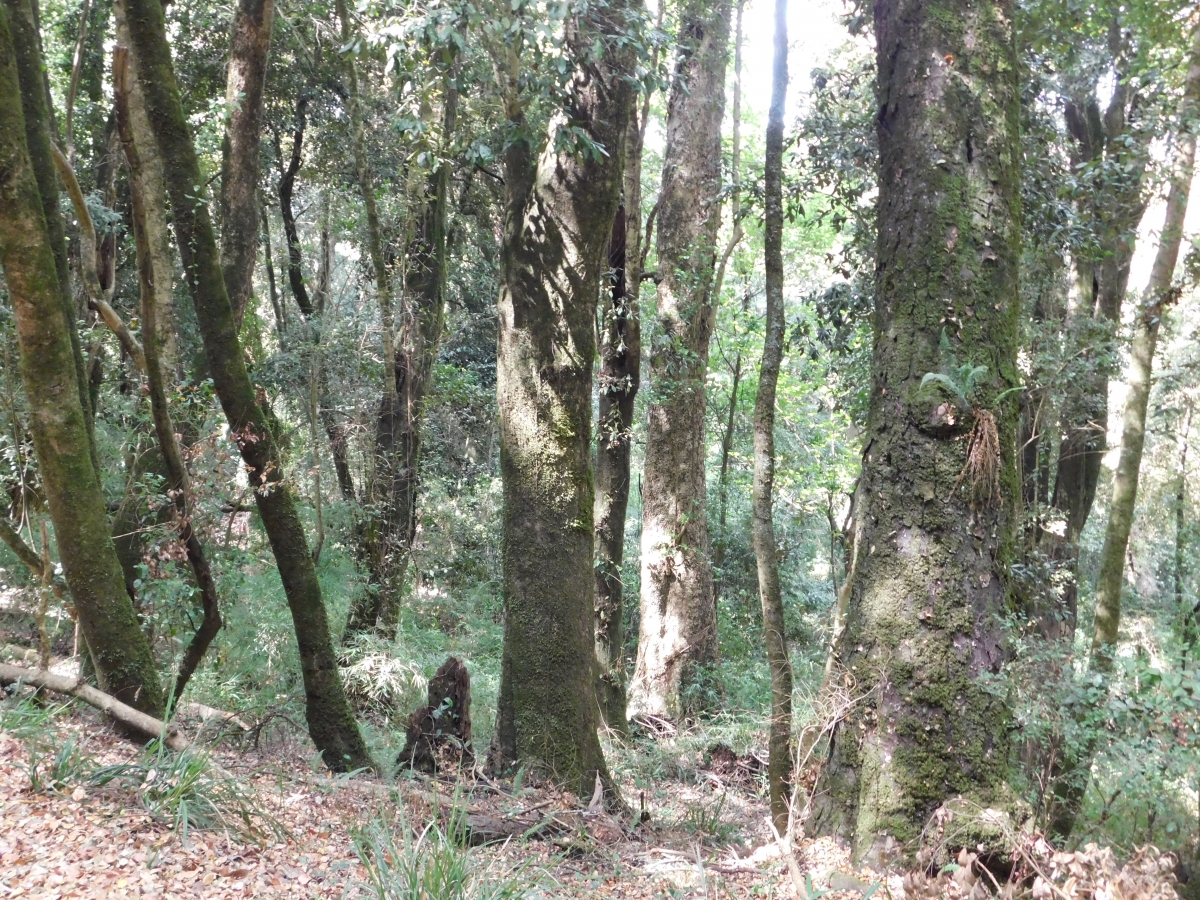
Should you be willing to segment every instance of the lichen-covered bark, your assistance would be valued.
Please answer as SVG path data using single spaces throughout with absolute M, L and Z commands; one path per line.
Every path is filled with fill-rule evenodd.
M 1000 617 L 1006 605 L 1006 568 L 1017 496 L 1015 397 L 997 398 L 1016 384 L 1020 196 L 1017 70 L 1009 2 L 990 0 L 878 0 L 874 6 L 878 68 L 878 133 L 881 157 L 871 405 L 855 514 L 855 546 L 846 625 L 837 647 L 833 679 L 861 700 L 834 729 L 816 791 L 809 827 L 812 833 L 839 835 L 851 841 L 855 857 L 871 859 L 891 841 L 912 852 L 929 815 L 951 796 L 963 794 L 983 803 L 1002 801 L 1008 753 L 1007 706 L 983 684 L 1004 662 Z M 924 374 L 941 370 L 939 343 L 944 331 L 959 360 L 988 368 L 972 399 L 974 410 L 961 416 L 948 398 L 920 385 Z M 964 473 L 969 429 L 981 427 L 992 414 L 1000 453 L 989 459 L 1001 484 L 980 494 Z
M 766 288 L 765 336 L 754 415 L 753 543 L 756 559 L 764 629 L 764 639 L 771 676 L 771 704 L 768 771 L 771 816 L 778 834 L 785 834 L 788 826 L 793 764 L 791 741 L 793 680 L 785 632 L 784 612 L 779 576 L 779 563 L 773 525 L 773 487 L 775 463 L 774 433 L 776 392 L 783 354 L 785 319 L 784 297 L 782 168 L 783 158 L 784 105 L 788 83 L 787 0 L 776 0 L 773 80 L 764 158 L 764 245 Z
M 234 15 L 226 89 L 227 120 L 222 150 L 220 209 L 222 269 L 236 323 L 240 327 L 247 306 L 253 294 L 253 274 L 258 244 L 258 219 L 257 196 L 265 79 L 274 13 L 274 0 L 239 0 Z
M 514 140 L 505 153 L 506 201 L 501 255 L 497 379 L 504 498 L 502 559 L 505 630 L 496 730 L 489 757 L 493 767 L 524 763 L 582 795 L 592 792 L 597 775 L 609 781 L 597 733 L 594 654 L 593 491 L 591 464 L 592 371 L 596 352 L 595 311 L 607 262 L 607 249 L 621 188 L 621 167 L 631 106 L 633 53 L 617 39 L 629 27 L 627 3 L 584 7 L 566 23 L 568 55 L 586 61 L 577 68 L 563 111 L 554 117 L 541 155 L 525 138 Z M 604 153 L 559 141 L 559 130 L 568 125 L 581 129 Z M 520 127 L 525 125 L 516 85 L 509 84 L 506 102 L 509 117 Z
M 35 10 L 30 0 L 4 0 L 16 55 L 15 59 L 20 87 L 26 142 L 40 196 L 48 237 L 54 258 L 61 302 L 66 316 L 78 389 L 90 440 L 93 429 L 93 414 L 86 368 L 76 321 L 75 303 L 72 296 L 66 240 L 66 229 L 60 206 L 60 189 L 52 153 L 50 133 L 51 112 L 41 50 L 41 37 L 37 27 Z M 93 447 L 93 461 L 99 468 Z
M 650 350 L 651 386 L 642 491 L 641 614 L 637 660 L 629 694 L 629 712 L 677 717 L 685 713 L 682 697 L 718 654 L 716 617 L 706 509 L 705 452 L 705 389 L 710 339 L 715 317 L 712 294 L 720 219 L 720 134 L 724 108 L 731 7 L 729 0 L 691 0 L 681 12 L 680 43 L 669 102 L 658 221 L 658 274 L 657 319 Z
M 342 686 L 320 587 L 297 510 L 263 412 L 257 405 L 222 276 L 214 232 L 207 205 L 195 198 L 195 185 L 202 183 L 195 148 L 182 108 L 166 36 L 162 6 L 155 0 L 123 0 L 132 54 L 145 89 L 146 108 L 162 155 L 178 246 L 216 391 L 255 490 L 255 499 L 274 554 L 293 619 L 301 659 L 309 733 L 328 766 L 336 770 L 373 766 Z
M 67 316 L 41 196 L 28 151 L 15 53 L 7 8 L 0 8 L 0 255 L 16 321 L 21 360 L 21 375 L 30 411 L 29 422 L 62 563 L 102 689 L 126 703 L 157 717 L 163 714 L 163 697 L 149 643 L 141 629 L 128 596 L 112 540 L 79 391 Z

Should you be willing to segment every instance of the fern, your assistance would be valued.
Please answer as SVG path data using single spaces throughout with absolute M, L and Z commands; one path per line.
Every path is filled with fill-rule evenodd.
M 942 365 L 942 372 L 931 372 L 924 375 L 921 382 L 922 390 L 931 384 L 940 385 L 952 396 L 959 407 L 965 411 L 971 408 L 975 391 L 986 377 L 989 371 L 988 367 L 982 365 L 960 364 L 954 354 L 944 328 L 941 334 L 939 346 Z

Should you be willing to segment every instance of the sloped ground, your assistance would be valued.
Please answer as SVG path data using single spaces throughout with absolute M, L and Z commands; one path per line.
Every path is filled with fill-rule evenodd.
M 213 750 L 208 766 L 221 784 L 241 786 L 238 801 L 224 803 L 225 825 L 198 830 L 193 824 L 207 795 L 202 789 L 189 796 L 192 825 L 185 830 L 177 819 L 180 807 L 150 800 L 188 775 L 156 763 L 116 735 L 92 711 L 65 708 L 35 725 L 0 730 L 0 898 L 354 898 L 374 896 L 351 835 L 371 822 L 388 823 L 399 846 L 410 822 L 421 828 L 453 805 L 454 785 L 425 779 L 398 779 L 393 785 L 361 778 L 334 778 L 313 769 L 311 747 L 298 735 L 280 733 L 257 748 Z M 803 890 L 798 891 L 767 830 L 765 805 L 757 792 L 756 761 L 717 747 L 689 760 L 695 767 L 676 778 L 646 778 L 625 766 L 624 797 L 637 809 L 646 800 L 651 820 L 632 829 L 602 814 L 583 812 L 588 802 L 568 794 L 505 782 L 473 780 L 468 800 L 473 813 L 499 821 L 560 816 L 576 823 L 572 828 L 468 851 L 471 864 L 497 881 L 515 877 L 529 886 L 531 898 L 694 898 L 795 897 L 985 898 L 994 891 L 965 856 L 937 877 L 896 874 L 884 879 L 850 867 L 845 852 L 829 840 L 803 840 L 794 850 Z M 1148 848 L 1124 863 L 1102 848 L 1058 854 L 1036 835 L 1025 835 L 1020 853 L 1030 875 L 1020 884 L 1003 887 L 999 895 L 1094 900 L 1171 900 L 1173 859 Z M 100 778 L 97 774 L 135 763 L 139 778 Z

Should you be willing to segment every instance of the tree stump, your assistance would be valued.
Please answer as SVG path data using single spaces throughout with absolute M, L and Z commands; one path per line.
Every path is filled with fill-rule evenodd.
M 409 716 L 406 727 L 406 743 L 397 760 L 398 768 L 409 768 L 432 774 L 448 764 L 469 765 L 474 759 L 471 741 L 470 697 L 470 676 L 464 664 L 455 657 L 449 657 L 428 684 L 427 704 L 417 709 Z

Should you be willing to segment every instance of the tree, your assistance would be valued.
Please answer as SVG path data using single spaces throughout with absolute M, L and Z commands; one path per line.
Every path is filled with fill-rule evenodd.
M 1163 315 L 1179 296 L 1174 282 L 1195 166 L 1197 117 L 1200 112 L 1200 31 L 1197 27 L 1179 114 L 1180 127 L 1170 168 L 1166 215 L 1151 273 L 1137 317 L 1131 351 L 1128 391 L 1124 409 L 1120 456 L 1114 476 L 1109 513 L 1096 588 L 1096 606 L 1089 667 L 1103 679 L 1111 677 L 1119 634 L 1126 555 L 1134 516 L 1145 437 L 1147 414 L 1151 391 L 1153 362 Z M 1077 758 L 1068 760 L 1068 772 L 1061 778 L 1051 818 L 1052 831 L 1065 839 L 1071 832 L 1088 783 L 1095 746 L 1095 737 L 1088 740 Z
M 768 774 L 772 820 L 780 835 L 787 830 L 793 762 L 791 740 L 793 679 L 787 644 L 773 518 L 773 491 L 775 460 L 775 416 L 776 392 L 783 355 L 785 317 L 784 300 L 782 167 L 783 151 L 784 107 L 788 83 L 787 0 L 776 0 L 773 77 L 764 162 L 766 307 L 765 334 L 754 414 L 753 542 L 757 564 L 765 643 L 771 676 L 771 702 Z
M 195 193 L 202 180 L 195 148 L 182 107 L 166 36 L 162 6 L 154 0 L 122 0 L 129 33 L 135 78 L 143 85 L 147 113 L 162 156 L 178 247 L 215 388 L 254 489 L 256 505 L 268 535 L 292 615 L 301 658 L 309 732 L 327 766 L 338 771 L 373 766 L 341 684 L 320 587 L 291 491 L 284 479 L 282 463 L 263 412 L 255 399 L 224 281 L 208 206 Z
M 258 183 L 265 80 L 274 14 L 274 0 L 239 0 L 234 13 L 226 91 L 227 121 L 222 150 L 221 188 L 219 201 L 221 232 L 221 252 L 223 272 L 236 324 L 240 328 L 248 304 L 253 294 L 253 274 L 258 244 Z
M 880 182 L 871 402 L 855 514 L 852 574 L 846 625 L 836 647 L 833 679 L 858 702 L 834 728 L 816 790 L 809 828 L 851 840 L 855 857 L 873 859 L 892 841 L 913 852 L 931 812 L 958 794 L 985 805 L 1004 802 L 1007 756 L 1006 705 L 984 682 L 1001 668 L 1005 654 L 999 620 L 1007 604 L 1006 578 L 1017 492 L 1016 435 L 1017 265 L 1020 239 L 1019 111 L 1011 3 L 988 0 L 906 0 L 875 6 Z
M 26 123 L 9 15 L 17 3 L 10 0 L 0 10 L 0 199 L 6 214 L 0 217 L 0 256 L 17 321 L 22 377 L 30 409 L 30 426 L 65 574 L 102 689 L 125 703 L 160 719 L 164 710 L 164 699 L 151 649 L 125 589 L 124 580 L 112 538 L 79 389 L 68 317 L 41 195 L 26 141 L 27 125 L 45 132 L 45 120 Z M 43 89 L 40 76 L 25 79 L 39 91 Z
M 699 683 L 704 669 L 717 659 L 716 615 L 706 509 L 705 446 L 705 383 L 714 314 L 713 288 L 721 207 L 720 136 L 724 107 L 731 6 L 729 0 L 690 0 L 681 11 L 679 44 L 669 100 L 662 187 L 658 203 L 658 284 L 657 315 L 650 353 L 651 387 L 643 480 L 640 627 L 637 661 L 629 695 L 629 712 L 677 717 L 687 712 L 684 694 Z
M 567 18 L 565 40 L 568 57 L 579 61 L 541 150 L 531 137 L 526 109 L 515 79 L 504 83 L 506 114 L 515 133 L 504 155 L 505 201 L 501 269 L 497 379 L 504 498 L 502 543 L 504 642 L 496 730 L 489 757 L 494 767 L 524 762 L 583 795 L 608 777 L 597 733 L 593 636 L 593 487 L 591 465 L 592 370 L 595 358 L 595 310 L 607 264 L 607 250 L 621 189 L 621 169 L 632 102 L 634 51 L 627 38 L 638 17 L 625 2 L 590 5 Z M 518 73 L 518 49 L 509 41 L 503 50 L 505 72 Z

